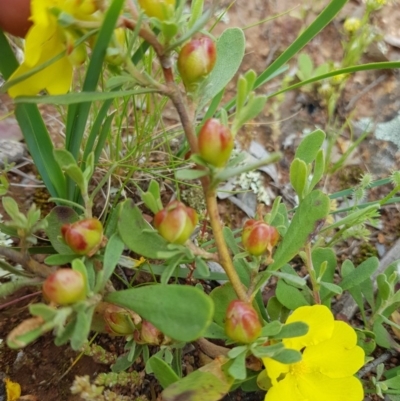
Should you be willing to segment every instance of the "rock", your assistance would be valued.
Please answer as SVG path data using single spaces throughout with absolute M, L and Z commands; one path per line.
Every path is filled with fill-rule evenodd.
M 0 168 L 4 167 L 5 162 L 10 163 L 18 163 L 24 157 L 25 151 L 25 146 L 21 143 L 13 140 L 5 139 L 0 139 Z
M 23 139 L 23 135 L 17 121 L 13 118 L 7 118 L 3 120 L 0 120 L 0 140 L 5 139 L 17 141 L 19 141 Z

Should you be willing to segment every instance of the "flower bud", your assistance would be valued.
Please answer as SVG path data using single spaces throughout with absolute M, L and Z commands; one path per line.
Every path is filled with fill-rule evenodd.
M 220 123 L 220 121 L 216 119 L 208 119 L 205 123 L 199 133 L 198 142 L 200 155 L 207 162 L 216 167 L 223 167 L 227 162 L 231 154 L 234 144 L 233 136 L 229 128 Z
M 240 343 L 250 343 L 257 339 L 261 333 L 262 327 L 257 313 L 251 304 L 238 300 L 234 300 L 229 305 L 226 313 L 225 326 L 225 331 L 229 338 Z
M 143 342 L 147 344 L 156 345 L 160 345 L 162 344 L 164 340 L 164 336 L 162 332 L 155 327 L 154 325 L 149 322 L 144 320 L 142 323 L 140 335 Z
M 242 242 L 246 251 L 253 255 L 257 256 L 261 255 L 267 251 L 271 252 L 273 247 L 276 245 L 279 239 L 279 234 L 276 228 L 262 221 L 251 219 L 246 222 L 243 229 L 242 236 Z
M 103 238 L 103 227 L 101 222 L 95 218 L 89 218 L 87 219 L 81 220 L 71 224 L 64 224 L 61 229 L 62 236 L 67 245 L 77 254 L 91 256 L 96 253 L 100 246 Z
M 86 295 L 86 286 L 84 277 L 80 272 L 67 268 L 61 268 L 56 271 L 46 278 L 43 284 L 42 289 L 44 295 L 48 300 L 60 305 L 68 305 L 85 299 Z
M 135 322 L 137 325 L 140 321 L 137 320 L 138 316 L 133 312 L 118 306 L 110 304 L 104 309 L 103 314 L 104 320 L 106 324 L 106 329 L 108 333 L 118 336 L 132 335 L 136 329 Z
M 210 37 L 205 36 L 198 39 L 193 39 L 182 47 L 178 57 L 177 66 L 183 82 L 188 91 L 193 91 L 196 87 L 212 70 L 216 62 L 217 52 L 215 44 Z
M 162 21 L 169 19 L 172 17 L 175 8 L 176 0 L 138 0 L 139 5 L 148 17 L 154 17 Z
M 178 201 L 173 201 L 155 215 L 154 220 L 154 225 L 160 235 L 170 243 L 181 244 L 185 243 L 189 238 L 198 222 L 198 216 L 194 209 L 186 206 L 182 203 Z

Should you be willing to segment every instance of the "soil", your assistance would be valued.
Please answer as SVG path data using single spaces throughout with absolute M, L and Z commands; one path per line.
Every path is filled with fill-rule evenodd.
M 92 381 L 100 372 L 109 372 L 109 366 L 95 362 L 93 358 L 72 351 L 68 346 L 56 347 L 50 332 L 22 350 L 11 350 L 5 346 L 4 341 L 10 330 L 29 315 L 27 308 L 30 303 L 41 301 L 41 295 L 36 293 L 38 288 L 24 288 L 1 302 L 0 312 L 0 370 L 22 385 L 22 395 L 32 395 L 40 401 L 77 401 L 82 398 L 71 395 L 70 388 L 75 377 L 88 375 Z M 269 22 L 245 30 L 247 42 L 242 72 L 251 68 L 260 73 L 290 44 L 294 41 L 300 31 L 312 21 L 328 2 L 324 1 L 270 0 L 237 0 L 230 9 L 227 22 L 219 24 L 213 33 L 217 36 L 228 26 L 247 27 L 259 21 L 281 13 L 285 14 Z M 269 151 L 280 150 L 284 152 L 285 158 L 277 165 L 280 184 L 273 189 L 276 195 L 281 195 L 288 204 L 292 202 L 293 193 L 286 191 L 288 179 L 288 167 L 303 131 L 317 128 L 329 129 L 326 108 L 315 90 L 299 90 L 288 93 L 282 101 L 272 100 L 263 114 L 257 118 L 254 124 L 248 124 L 242 131 L 240 139 L 244 146 L 255 139 Z M 400 110 L 399 97 L 400 87 L 396 71 L 371 71 L 358 73 L 349 80 L 335 110 L 336 120 L 344 124 L 351 114 L 351 122 L 367 116 L 377 122 L 391 120 Z M 390 171 L 400 169 L 400 154 L 392 142 L 379 141 L 371 135 L 352 154 L 346 161 L 345 167 L 337 171 L 325 184 L 325 189 L 330 193 L 356 185 L 362 173 L 371 172 L 375 179 L 389 176 Z M 368 244 L 350 239 L 341 244 L 336 252 L 341 260 L 350 256 L 357 263 L 374 254 L 382 258 L 400 236 L 400 215 L 398 205 L 394 204 L 381 210 L 381 226 L 373 230 Z M 342 23 L 347 16 L 359 16 L 363 6 L 362 1 L 349 1 L 336 20 L 306 46 L 304 52 L 310 55 L 315 65 L 330 61 L 339 61 L 342 56 Z M 23 175 L 11 172 L 7 175 L 12 185 L 10 192 L 24 211 L 34 202 L 44 206 L 48 195 L 28 185 L 36 184 L 36 173 L 28 156 L 25 166 L 18 168 Z M 383 37 L 400 38 L 400 6 L 398 1 L 393 1 L 373 16 L 374 25 L 381 31 Z M 147 375 L 139 389 L 119 388 L 120 394 L 129 395 L 132 400 L 141 393 L 152 400 L 159 399 L 159 387 L 151 376 Z M 63 140 L 59 133 L 62 128 L 56 109 L 45 107 L 43 112 L 55 143 L 59 144 Z M 385 54 L 374 48 L 369 49 L 362 62 L 399 59 L 400 47 L 386 45 L 388 50 Z M 222 201 L 220 207 L 225 216 L 224 220 L 234 227 L 242 224 L 245 214 L 228 201 Z M 354 135 L 361 135 L 347 126 L 338 137 L 334 148 L 333 161 L 338 160 L 349 145 Z M 124 353 L 122 340 L 100 335 L 95 342 L 117 355 Z M 257 401 L 263 399 L 263 394 L 235 392 L 226 396 L 225 400 Z M 184 357 L 187 371 L 195 369 L 199 363 L 199 350 L 195 348 Z M 0 120 L 14 110 L 12 104 L 6 95 L 0 95 Z M 279 90 L 282 81 L 278 78 L 269 82 L 262 90 L 263 94 Z M 379 187 L 369 193 L 370 200 L 382 198 L 391 190 L 387 187 Z M 294 76 L 297 64 L 295 60 L 290 63 L 289 74 Z M 233 93 L 234 84 L 228 87 L 227 97 Z M 141 361 L 137 361 L 136 369 L 143 369 Z M 1 205 L 0 213 L 4 215 Z

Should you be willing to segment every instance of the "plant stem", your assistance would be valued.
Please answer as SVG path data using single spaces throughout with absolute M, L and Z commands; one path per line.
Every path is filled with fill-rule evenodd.
M 312 287 L 313 297 L 316 304 L 321 304 L 321 300 L 319 292 L 319 285 L 317 281 L 316 282 L 315 272 L 312 261 L 311 247 L 311 243 L 307 243 L 305 247 L 306 257 L 306 267 L 309 274 Z
M 10 248 L 6 247 L 0 246 L 0 254 L 6 258 L 12 260 L 12 261 L 21 265 L 28 271 L 32 273 L 36 276 L 46 278 L 54 271 L 47 266 L 36 261 L 29 256 L 30 255 L 25 255 Z
M 218 251 L 219 257 L 219 261 L 226 273 L 239 299 L 245 302 L 249 301 L 245 289 L 235 269 L 231 258 L 223 235 L 218 208 L 215 190 L 208 190 L 205 187 L 205 198 L 213 234 Z

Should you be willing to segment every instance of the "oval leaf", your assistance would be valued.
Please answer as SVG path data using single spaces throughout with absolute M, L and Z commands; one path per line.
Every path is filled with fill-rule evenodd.
M 178 341 L 189 342 L 194 340 L 202 336 L 211 322 L 214 310 L 213 303 L 211 299 L 199 289 L 192 287 L 177 285 L 150 285 L 143 287 L 129 289 L 108 294 L 106 298 L 107 301 L 132 310 L 139 314 L 144 319 L 149 321 L 166 335 Z

